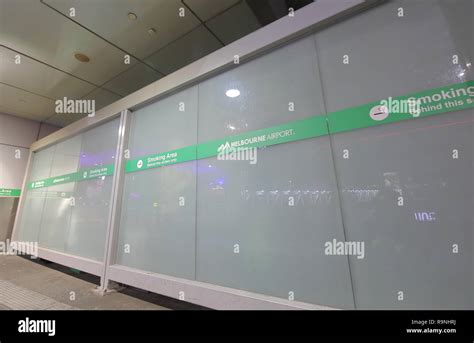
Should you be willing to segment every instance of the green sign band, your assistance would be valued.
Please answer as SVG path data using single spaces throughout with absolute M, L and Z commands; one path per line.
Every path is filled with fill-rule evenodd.
M 0 197 L 19 197 L 21 193 L 21 189 L 14 189 L 0 188 Z
M 126 162 L 125 169 L 126 172 L 131 172 L 153 168 L 155 168 L 173 164 L 180 163 L 196 159 L 196 146 L 190 146 L 184 148 L 162 153 L 158 154 L 150 155 L 142 157 L 138 159 L 133 160 L 129 160 Z
M 127 161 L 125 168 L 126 173 L 153 168 L 199 159 L 217 156 L 223 150 L 234 148 L 256 148 L 311 138 L 390 123 L 465 109 L 474 107 L 474 81 L 465 82 L 419 92 L 408 95 L 390 98 L 330 113 L 287 123 L 277 126 L 253 131 L 219 140 L 208 142 L 158 154 L 150 155 Z
M 320 136 L 328 134 L 327 124 L 325 116 L 317 116 L 306 119 L 296 121 L 273 127 L 249 132 L 224 139 L 209 142 L 163 153 L 145 156 L 140 158 L 127 161 L 125 168 L 126 173 L 179 163 L 216 156 L 223 150 L 227 150 L 233 148 L 255 148 L 273 145 Z
M 307 119 L 299 120 L 272 127 L 249 132 L 223 139 L 200 144 L 197 147 L 197 155 L 198 159 L 212 157 L 218 155 L 220 151 L 227 150 L 233 148 L 255 148 L 274 145 L 326 135 L 329 133 L 325 116 L 315 116 Z
M 257 148 L 301 140 L 390 123 L 460 110 L 474 107 L 474 80 L 423 91 L 407 95 L 390 98 L 338 111 L 320 115 L 242 134 L 170 151 L 141 157 L 126 162 L 125 171 L 127 173 L 217 156 L 221 152 L 239 148 Z M 112 175 L 115 167 L 111 165 L 83 170 L 73 173 L 28 183 L 28 189 L 35 189 L 40 188 Z
M 113 175 L 114 171 L 114 164 L 110 164 L 104 166 L 91 168 L 82 170 L 72 173 L 58 176 L 36 181 L 28 182 L 28 189 L 35 189 L 47 187 L 73 182 L 75 182 L 93 179 L 100 177 Z
M 474 107 L 474 80 L 433 89 L 427 90 L 412 94 L 403 96 L 385 99 L 384 100 L 346 109 L 328 114 L 329 130 L 331 134 L 352 130 L 364 128 L 390 123 L 445 113 Z M 371 111 L 376 112 L 377 108 L 381 105 L 382 101 L 384 106 L 386 106 L 388 111 L 380 114 L 384 119 L 380 120 L 374 115 L 371 116 Z M 410 114 L 410 109 L 414 110 Z

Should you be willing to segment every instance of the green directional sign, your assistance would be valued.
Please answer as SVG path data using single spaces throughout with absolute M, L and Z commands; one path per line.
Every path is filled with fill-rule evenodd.
M 255 148 L 285 143 L 352 130 L 423 117 L 465 109 L 474 107 L 474 81 L 465 82 L 427 90 L 407 95 L 382 100 L 330 113 L 290 122 L 277 126 L 253 131 L 168 152 L 145 156 L 134 160 L 127 161 L 125 170 L 127 173 L 199 159 L 217 156 L 219 152 L 234 148 Z
M 184 148 L 166 152 L 152 155 L 145 156 L 138 159 L 129 160 L 126 162 L 125 169 L 126 172 L 131 172 L 170 165 L 184 162 L 196 159 L 196 146 L 190 146 Z
M 82 170 L 72 173 L 53 177 L 41 180 L 33 181 L 28 182 L 28 189 L 36 189 L 45 187 L 49 187 L 62 184 L 87 180 L 113 175 L 114 171 L 114 164 L 110 164 L 104 166 L 91 168 Z
M 0 188 L 0 197 L 19 197 L 21 194 L 21 189 L 16 189 Z
M 317 115 L 306 119 L 298 120 L 272 127 L 266 128 L 174 150 L 145 156 L 127 161 L 125 165 L 125 172 L 127 173 L 161 167 L 189 161 L 217 156 L 221 152 L 239 148 L 256 148 L 291 142 L 384 124 L 455 111 L 474 107 L 474 81 L 468 81 L 397 97 L 391 97 L 374 102 L 326 114 Z M 29 182 L 28 188 L 33 189 L 51 186 L 59 184 L 90 179 L 102 176 L 112 175 L 114 166 L 110 165 L 102 167 L 89 169 L 43 180 Z
M 232 148 L 255 148 L 274 145 L 326 135 L 328 134 L 328 129 L 326 120 L 326 116 L 322 115 L 287 123 L 277 126 L 249 132 L 239 135 L 228 137 L 224 139 L 213 141 L 197 145 L 197 158 L 199 159 L 217 156 L 220 151 Z
M 355 107 L 346 109 L 328 114 L 329 126 L 330 133 L 335 133 L 364 128 L 411 119 L 455 111 L 474 107 L 474 81 L 469 81 L 461 83 L 423 91 L 408 95 L 385 99 Z M 371 117 L 371 111 L 382 105 L 386 107 L 385 111 L 379 111 L 383 119 L 379 120 L 373 114 Z M 410 103 L 414 105 L 411 108 L 420 110 L 410 112 Z M 391 111 L 391 106 L 395 109 Z

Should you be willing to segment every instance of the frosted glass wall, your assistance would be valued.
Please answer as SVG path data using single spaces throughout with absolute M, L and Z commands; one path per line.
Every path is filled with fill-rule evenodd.
M 89 170 L 113 165 L 116 153 L 119 123 L 117 119 L 34 153 L 24 201 L 24 208 L 18 220 L 18 230 L 15 238 L 20 241 L 37 242 L 40 247 L 101 261 L 103 258 L 112 184 L 112 176 L 106 176 L 62 183 L 51 185 L 47 183 L 45 187 L 30 188 L 33 182 L 51 179 L 60 179 L 64 176 L 73 173 L 82 173 Z
M 347 256 L 335 256 L 329 260 L 324 258 L 323 243 L 331 239 L 344 240 L 344 236 L 328 136 L 259 149 L 255 165 L 246 161 L 222 161 L 214 157 L 150 169 L 126 173 L 116 262 L 129 267 L 296 300 L 345 308 L 353 308 Z M 309 37 L 179 93 L 132 113 L 129 148 L 131 162 L 138 163 L 140 157 L 186 147 L 291 121 L 325 114 L 313 39 Z M 236 98 L 225 96 L 228 89 L 239 89 L 241 95 Z
M 196 214 L 196 161 L 182 163 L 125 174 L 125 178 L 117 254 L 117 263 L 144 270 L 192 279 L 195 274 L 195 246 L 196 234 L 195 230 Z M 169 151 L 196 144 L 197 138 L 197 88 L 193 87 L 132 113 L 129 141 L 130 161 L 141 157 Z
M 340 133 L 331 137 L 339 184 L 342 194 L 342 207 L 348 240 L 365 242 L 366 257 L 361 260 L 351 255 L 351 267 L 357 308 L 450 309 L 473 308 L 473 195 L 473 136 L 473 108 L 451 113 Z M 465 65 L 473 62 L 472 49 L 474 43 L 472 25 L 473 2 L 469 1 L 433 1 L 428 5 L 426 1 L 398 1 L 385 4 L 318 33 L 315 37 L 327 110 L 331 112 L 373 101 L 474 79 L 473 69 Z M 343 54 L 349 54 L 349 65 L 340 65 Z M 397 16 L 401 5 L 404 10 L 404 17 Z M 455 53 L 460 62 L 452 64 Z M 458 150 L 458 158 L 453 154 L 453 150 Z
M 472 210 L 473 206 L 473 116 L 471 108 L 439 115 L 340 132 L 333 126 L 334 112 L 385 99 L 472 80 L 472 31 L 469 27 L 472 4 L 468 1 L 434 1 L 428 6 L 426 1 L 392 1 L 289 44 L 131 113 L 130 140 L 115 263 L 140 270 L 174 276 L 292 300 L 347 309 L 356 308 L 456 309 L 473 308 Z M 310 118 L 322 124 L 322 134 L 272 145 L 259 144 L 255 160 L 221 160 L 208 146 L 230 143 L 252 132 Z M 143 166 L 167 152 L 183 150 L 193 158 L 149 168 Z M 327 252 L 327 244 L 364 244 L 362 251 L 350 253 Z M 347 111 L 339 120 L 352 123 L 354 113 Z M 453 64 L 453 54 L 458 56 L 459 62 Z M 454 159 L 454 149 L 461 154 Z M 399 17 L 399 7 L 405 10 Z
M 300 301 L 352 309 L 353 304 L 347 257 L 338 255 L 328 259 L 324 255 L 323 243 L 333 239 L 344 240 L 344 236 L 328 136 L 259 148 L 256 162 L 219 160 L 215 157 L 199 160 L 197 214 L 197 280 Z M 199 85 L 199 143 L 204 142 L 276 125 L 325 113 L 313 37 L 308 37 L 211 79 Z M 240 89 L 241 95 L 233 99 L 226 96 L 226 89 Z
M 473 275 L 473 109 L 474 99 L 472 1 L 390 1 L 318 32 L 306 36 L 133 111 L 130 115 L 130 130 L 125 150 L 124 183 L 118 208 L 117 243 L 112 263 L 145 272 L 162 274 L 302 302 L 347 309 L 473 309 Z M 111 175 L 88 179 L 84 173 L 84 180 L 30 188 L 25 194 L 24 209 L 19 219 L 18 240 L 38 241 L 42 247 L 99 260 L 103 257 L 112 181 Z M 68 174 L 113 165 L 117 143 L 118 119 L 35 153 L 28 183 Z M 385 99 L 423 92 L 423 99 L 438 87 L 471 89 L 460 103 L 428 111 L 418 118 L 372 106 Z M 252 155 L 223 159 L 220 153 L 241 145 L 255 148 Z

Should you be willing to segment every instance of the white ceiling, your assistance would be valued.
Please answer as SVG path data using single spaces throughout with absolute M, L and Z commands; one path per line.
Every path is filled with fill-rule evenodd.
M 65 126 L 85 116 L 78 114 L 55 114 L 55 100 L 65 97 L 72 99 L 92 99 L 96 101 L 96 110 L 111 103 L 261 27 L 264 22 L 255 11 L 252 0 L 0 0 L 0 112 L 61 126 Z M 73 57 L 79 51 L 91 59 L 86 63 L 80 62 Z M 137 14 L 137 20 L 131 20 L 126 16 L 130 12 Z M 130 64 L 124 64 L 124 55 L 130 55 Z M 14 58 L 21 55 L 21 64 L 16 64 Z M 153 36 L 147 32 L 151 27 L 157 31 Z M 70 8 L 75 8 L 75 17 L 70 16 Z M 184 17 L 179 16 L 179 8 L 184 8 Z M 286 4 L 289 0 L 269 0 Z

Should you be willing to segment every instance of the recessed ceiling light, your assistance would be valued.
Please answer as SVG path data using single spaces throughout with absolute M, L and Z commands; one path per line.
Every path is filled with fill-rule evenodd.
M 89 62 L 90 60 L 90 58 L 86 55 L 82 53 L 75 53 L 74 57 L 79 61 L 82 62 Z
M 150 35 L 152 35 L 156 34 L 156 29 L 152 28 L 151 27 L 148 31 L 149 36 Z
M 226 96 L 231 97 L 229 98 L 234 98 L 239 96 L 240 95 L 240 91 L 237 89 L 230 89 L 226 91 Z
M 128 19 L 132 20 L 136 20 L 137 19 L 137 15 L 135 13 L 131 12 L 130 11 L 127 15 Z

